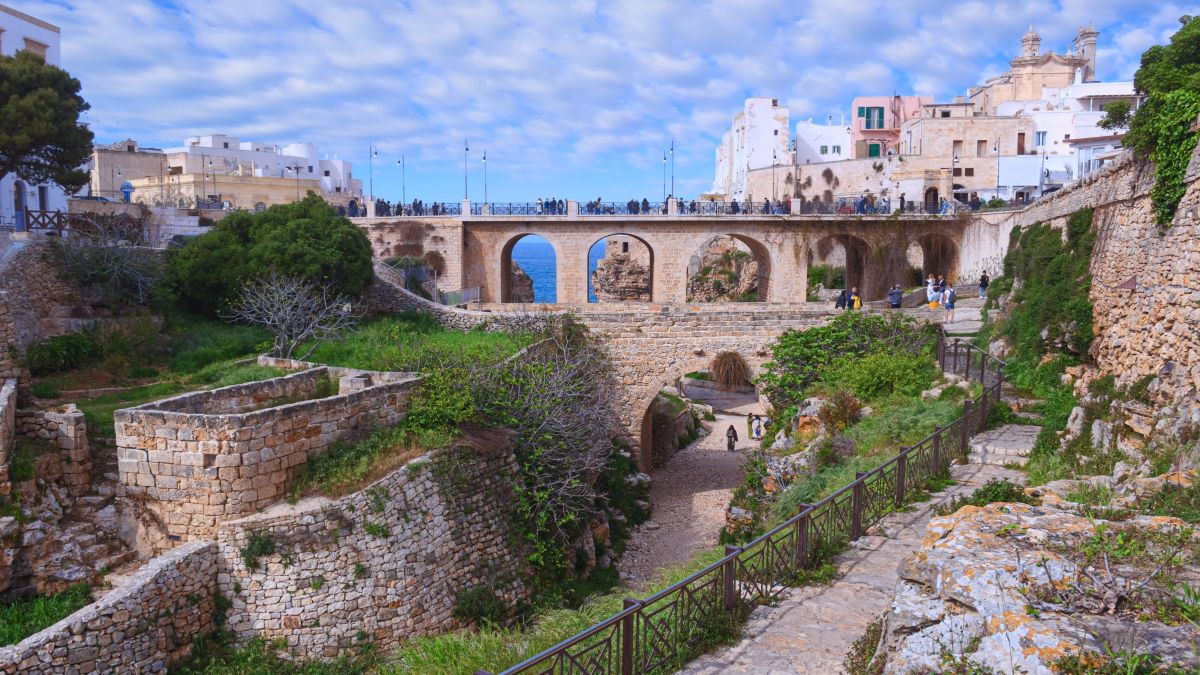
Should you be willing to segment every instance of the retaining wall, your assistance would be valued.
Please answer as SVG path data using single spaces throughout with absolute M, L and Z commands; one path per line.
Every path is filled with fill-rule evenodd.
M 320 366 L 279 378 L 183 395 L 115 412 L 120 497 L 126 514 L 136 514 L 136 522 L 130 521 L 127 541 L 143 550 L 164 551 L 178 541 L 214 537 L 218 521 L 240 517 L 281 500 L 288 483 L 302 473 L 308 458 L 326 451 L 337 440 L 363 432 L 372 427 L 398 424 L 406 414 L 410 392 L 417 379 L 415 375 L 403 373 L 378 373 Z M 288 399 L 309 395 L 324 377 L 339 379 L 337 395 L 291 403 Z M 267 359 L 263 363 L 278 364 L 282 361 Z
M 12 646 L 0 647 L 0 673 L 11 675 L 18 673 L 78 673 L 83 675 L 109 673 L 160 673 L 190 653 L 193 639 L 214 630 L 215 593 L 217 586 L 217 546 L 211 542 L 195 542 L 180 547 L 151 561 L 120 586 L 109 591 L 98 601 Z
M 10 455 L 15 438 L 15 420 L 17 385 L 17 380 L 11 378 L 0 380 L 0 497 L 5 497 L 11 494 L 11 485 L 9 477 Z
M 240 637 L 284 638 L 295 653 L 312 658 L 358 653 L 368 642 L 378 649 L 389 649 L 412 637 L 435 634 L 461 625 L 450 613 L 461 590 L 484 584 L 511 605 L 528 598 L 527 571 L 510 522 L 514 512 L 512 488 L 517 469 L 511 451 L 504 448 L 479 450 L 466 446 L 424 455 L 363 490 L 334 500 L 318 497 L 304 499 L 296 505 L 279 504 L 266 512 L 219 524 L 217 537 L 221 553 L 220 588 L 232 602 L 228 626 Z M 275 552 L 252 560 L 252 569 L 242 554 L 253 539 L 270 542 Z
M 52 410 L 18 410 L 15 415 L 15 425 L 18 432 L 25 437 L 45 440 L 60 449 L 55 471 L 57 482 L 64 486 L 73 497 L 81 497 L 90 490 L 92 465 L 88 442 L 85 416 L 72 403 Z

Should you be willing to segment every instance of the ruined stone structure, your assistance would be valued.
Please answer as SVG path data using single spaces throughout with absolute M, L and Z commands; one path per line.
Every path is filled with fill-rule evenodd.
M 298 653 L 325 657 L 356 652 L 368 643 L 379 649 L 391 649 L 407 638 L 437 633 L 461 625 L 450 615 L 458 594 L 480 585 L 488 588 L 512 606 L 529 597 L 524 558 L 512 543 L 516 535 L 511 524 L 514 513 L 513 484 L 517 469 L 512 452 L 504 448 L 479 450 L 465 445 L 422 456 L 360 491 L 337 499 L 310 497 L 293 506 L 282 504 L 265 512 L 220 524 L 217 536 L 221 553 L 220 592 L 233 601 L 228 627 L 241 637 L 284 638 Z M 276 553 L 249 562 L 241 553 L 253 536 L 271 542 Z
M 15 437 L 15 425 L 17 382 L 15 378 L 0 380 L 0 498 L 7 497 L 11 492 L 11 484 L 9 480 L 9 451 L 12 447 Z
M 527 303 L 533 303 L 535 298 L 532 279 L 529 276 L 521 267 L 514 262 L 512 266 L 512 276 L 510 281 L 514 302 Z
M 605 242 L 605 253 L 592 274 L 592 285 L 593 293 L 599 302 L 628 301 L 649 302 L 651 298 L 650 258 L 648 249 L 635 239 L 624 236 L 609 237 Z
M 159 552 L 173 547 L 175 542 L 215 537 L 217 522 L 246 515 L 280 500 L 289 481 L 301 474 L 308 458 L 327 449 L 337 440 L 376 425 L 396 425 L 406 414 L 409 391 L 418 378 L 406 373 L 379 373 L 321 366 L 276 379 L 187 394 L 115 412 L 122 503 L 126 518 L 136 514 L 136 522 L 127 523 L 137 533 L 129 538 L 141 548 Z M 264 358 L 263 364 L 296 367 L 301 363 Z M 322 389 L 337 380 L 336 393 Z
M 61 468 L 56 471 L 55 480 L 66 488 L 71 497 L 81 497 L 90 490 L 92 463 L 88 445 L 85 416 L 71 403 L 60 408 L 46 411 L 29 409 L 16 411 L 15 422 L 17 433 L 28 438 L 44 440 L 60 450 L 56 459 Z

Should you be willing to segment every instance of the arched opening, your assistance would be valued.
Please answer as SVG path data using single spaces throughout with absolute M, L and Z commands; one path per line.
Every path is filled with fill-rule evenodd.
M 507 303 L 553 303 L 557 301 L 557 257 L 553 245 L 541 235 L 523 234 L 508 240 L 501 253 L 500 301 Z
M 688 262 L 687 302 L 764 302 L 768 300 L 770 289 L 770 256 L 766 247 L 755 239 L 737 234 L 726 234 L 712 237 L 701 245 L 692 255 Z
M 925 190 L 924 197 L 924 209 L 926 213 L 936 213 L 939 209 L 939 203 L 940 201 L 938 189 L 935 187 L 930 187 Z
M 907 258 L 910 265 L 920 269 L 920 277 L 922 281 L 931 274 L 935 276 L 944 275 L 949 282 L 953 284 L 958 282 L 959 258 L 959 248 L 950 236 L 936 232 L 921 235 L 911 242 L 907 251 Z
M 885 295 L 889 283 L 881 269 L 882 265 L 873 254 L 871 246 L 864 240 L 850 234 L 832 234 L 818 240 L 809 252 L 810 260 L 830 259 L 843 261 L 842 275 L 832 275 L 832 282 L 842 281 L 840 287 L 830 287 L 831 292 L 857 287 L 864 300 L 879 300 Z
M 266 206 L 265 203 L 260 201 L 256 203 L 254 209 L 256 213 L 262 212 L 266 210 Z
M 26 185 L 23 181 L 17 180 L 13 184 L 14 229 L 18 231 L 24 231 L 26 228 L 25 222 L 26 216 Z
M 636 236 L 621 233 L 605 236 L 592 244 L 588 251 L 587 277 L 588 302 L 650 302 L 653 296 L 654 252 L 646 241 Z

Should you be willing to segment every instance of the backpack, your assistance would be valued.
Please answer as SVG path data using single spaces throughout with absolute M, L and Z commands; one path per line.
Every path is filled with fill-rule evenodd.
M 853 309 L 857 310 L 861 309 L 862 305 L 860 296 L 855 295 L 853 299 Z
M 951 289 L 946 292 L 945 297 L 945 303 L 948 305 L 953 305 L 956 299 L 956 290 Z

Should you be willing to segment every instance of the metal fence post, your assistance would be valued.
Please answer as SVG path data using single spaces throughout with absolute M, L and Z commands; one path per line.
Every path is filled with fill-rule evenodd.
M 943 430 L 942 426 L 936 426 L 934 434 L 932 438 L 932 462 L 935 473 L 941 474 L 942 469 L 941 456 L 941 438 Z
M 799 510 L 802 515 L 796 522 L 796 544 L 794 554 L 794 563 L 798 568 L 806 566 L 808 561 L 809 535 L 809 526 L 810 516 L 804 513 L 811 508 L 811 504 L 799 504 Z
M 633 612 L 623 618 L 621 624 L 621 675 L 634 675 L 635 628 L 637 612 Z M 624 610 L 643 604 L 638 600 L 626 598 L 624 602 Z
M 737 558 L 733 555 L 741 552 L 742 548 L 727 545 L 725 548 L 725 554 L 729 558 L 724 564 L 723 605 L 726 612 L 732 611 L 736 604 L 736 570 Z
M 897 459 L 896 486 L 896 490 L 895 499 L 897 508 L 901 507 L 905 504 L 907 460 L 908 447 L 901 446 Z
M 860 472 L 856 472 L 856 479 L 853 484 L 852 493 L 852 520 L 850 537 L 851 541 L 855 540 L 863 535 L 863 526 L 862 522 L 863 508 L 863 493 L 864 485 L 863 478 L 868 474 Z
M 950 372 L 957 374 L 958 370 L 959 354 L 959 343 L 954 341 L 953 345 Z
M 970 399 L 966 399 L 964 403 L 962 419 L 959 456 L 966 457 L 968 453 L 969 438 L 972 432 L 976 427 L 974 418 L 975 412 L 972 408 L 972 403 Z
M 945 343 L 943 331 L 939 328 L 936 337 L 936 351 L 940 369 L 944 372 L 945 370 Z

